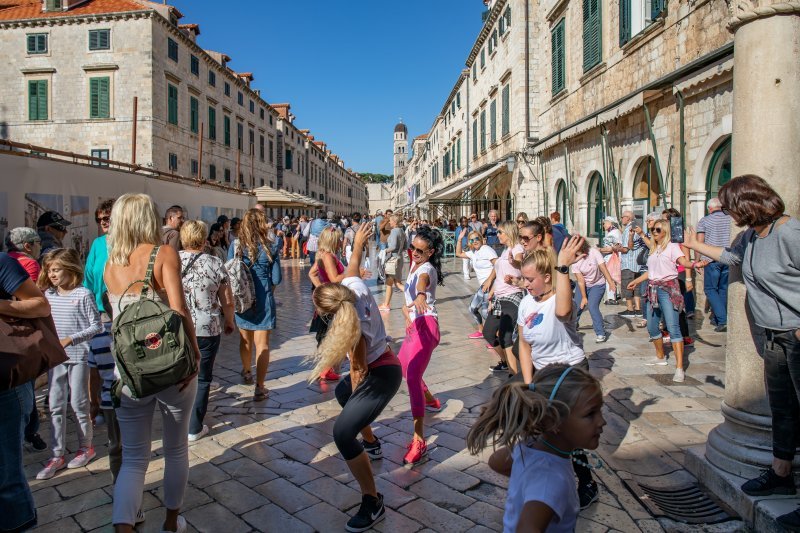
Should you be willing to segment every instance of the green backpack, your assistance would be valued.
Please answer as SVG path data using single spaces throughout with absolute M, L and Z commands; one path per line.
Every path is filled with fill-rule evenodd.
M 197 361 L 189 339 L 184 329 L 181 315 L 159 301 L 147 296 L 150 290 L 155 291 L 151 282 L 153 266 L 160 246 L 155 246 L 150 256 L 144 280 L 140 280 L 143 285 L 139 299 L 118 312 L 113 320 L 112 331 L 114 358 L 121 378 L 115 382 L 112 391 L 114 402 L 118 407 L 123 385 L 128 387 L 133 398 L 142 398 L 160 392 L 178 383 L 197 371 Z M 132 286 L 139 281 L 133 281 L 120 297 L 120 301 Z

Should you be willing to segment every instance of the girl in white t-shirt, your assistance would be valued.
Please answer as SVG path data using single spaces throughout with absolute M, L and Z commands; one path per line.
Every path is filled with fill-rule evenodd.
M 468 228 L 463 228 L 457 239 L 455 255 L 467 261 L 471 261 L 479 283 L 478 289 L 474 295 L 469 306 L 469 310 L 476 320 L 477 324 L 476 331 L 467 336 L 471 339 L 478 339 L 483 338 L 482 328 L 488 314 L 488 294 L 492 286 L 491 275 L 493 271 L 493 266 L 498 257 L 496 251 L 485 243 L 483 236 L 475 231 L 471 231 L 467 236 Z M 468 248 L 464 250 L 461 243 L 466 237 Z
M 603 398 L 600 383 L 585 370 L 563 364 L 553 364 L 537 372 L 533 382 L 528 384 L 513 380 L 508 381 L 496 391 L 467 436 L 467 447 L 473 455 L 481 452 L 487 445 L 500 446 L 489 458 L 489 467 L 503 475 L 510 476 L 505 507 L 503 530 L 507 533 L 522 531 L 539 531 L 551 533 L 572 533 L 575 529 L 580 505 L 574 479 L 572 463 L 579 460 L 588 465 L 587 461 L 577 458 L 584 455 L 583 449 L 596 449 L 605 423 L 602 412 Z
M 310 360 L 316 366 L 310 374 L 309 382 L 315 381 L 322 370 L 337 366 L 347 357 L 350 361 L 350 372 L 335 388 L 336 397 L 343 409 L 337 418 L 333 430 L 335 443 L 361 488 L 362 502 L 358 512 L 347 522 L 346 531 L 365 531 L 385 516 L 383 496 L 378 493 L 369 460 L 382 458 L 381 445 L 370 426 L 395 395 L 402 381 L 402 372 L 399 361 L 389 346 L 383 322 L 375 300 L 358 274 L 364 247 L 372 232 L 372 225 L 362 224 L 355 234 L 351 259 L 340 283 L 323 283 L 313 291 L 312 300 L 318 314 L 332 317 L 325 337 Z M 356 440 L 359 432 L 363 440 Z
M 441 403 L 429 391 L 423 380 L 423 375 L 430 361 L 432 353 L 441 340 L 435 303 L 435 293 L 437 285 L 444 285 L 440 262 L 445 243 L 439 230 L 426 226 L 420 226 L 412 243 L 412 264 L 405 285 L 405 297 L 406 305 L 402 308 L 406 318 L 406 335 L 398 354 L 408 388 L 414 425 L 414 433 L 403 460 L 405 464 L 418 464 L 428 452 L 424 434 L 424 416 L 426 410 L 436 412 L 441 410 Z
M 676 361 L 676 370 L 672 381 L 680 383 L 686 380 L 683 365 L 684 344 L 679 322 L 679 314 L 684 310 L 685 304 L 678 280 L 678 264 L 688 269 L 694 268 L 692 263 L 685 257 L 680 245 L 671 242 L 670 223 L 664 220 L 657 220 L 653 227 L 650 242 L 650 252 L 647 263 L 647 270 L 628 285 L 628 290 L 634 290 L 636 286 L 646 280 L 648 281 L 647 302 L 647 328 L 657 356 L 650 365 L 666 366 L 667 364 L 659 323 L 663 320 L 669 332 Z

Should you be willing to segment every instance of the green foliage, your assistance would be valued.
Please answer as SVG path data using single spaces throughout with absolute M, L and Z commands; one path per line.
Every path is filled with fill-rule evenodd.
M 394 176 L 381 174 L 371 173 L 365 173 L 359 172 L 358 174 L 365 183 L 388 183 L 392 181 L 393 177 Z

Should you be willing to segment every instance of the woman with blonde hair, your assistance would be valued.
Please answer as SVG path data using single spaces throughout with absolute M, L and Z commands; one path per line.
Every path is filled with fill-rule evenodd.
M 500 360 L 491 370 L 498 373 L 506 372 L 517 373 L 517 365 L 513 353 L 513 339 L 519 303 L 524 295 L 523 290 L 514 282 L 514 278 L 520 278 L 521 274 L 519 270 L 525 248 L 519 243 L 519 232 L 515 222 L 507 221 L 501 224 L 497 232 L 499 241 L 505 248 L 500 256 L 494 263 L 494 284 L 489 295 L 489 314 L 483 328 L 483 336 L 486 341 L 496 352 Z
M 195 374 L 158 393 L 142 398 L 133 398 L 126 386 L 122 390 L 119 406 L 115 411 L 119 423 L 123 448 L 122 465 L 114 487 L 112 521 L 118 533 L 133 531 L 134 524 L 141 521 L 137 516 L 141 507 L 144 479 L 151 456 L 152 417 L 157 404 L 162 415 L 164 468 L 164 504 L 167 509 L 165 520 L 161 529 L 165 531 L 185 531 L 187 527 L 185 519 L 179 515 L 188 479 L 189 470 L 188 451 L 188 428 L 197 388 L 197 379 Z M 152 265 L 152 290 L 141 296 L 160 300 L 181 316 L 183 327 L 198 361 L 200 356 L 193 323 L 186 305 L 182 286 L 179 254 L 170 246 L 161 246 L 161 224 L 151 197 L 144 194 L 124 194 L 113 205 L 109 235 L 109 258 L 104 275 L 110 305 L 115 314 L 139 299 L 148 265 Z
M 339 365 L 345 358 L 349 358 L 351 371 L 337 386 L 335 392 L 337 400 L 343 408 L 334 425 L 333 434 L 336 445 L 358 483 L 362 494 L 362 502 L 357 514 L 347 522 L 346 530 L 354 532 L 366 531 L 385 516 L 383 497 L 377 490 L 369 459 L 380 459 L 382 455 L 381 444 L 369 427 L 395 395 L 402 381 L 402 372 L 399 361 L 389 346 L 383 322 L 372 294 L 359 276 L 359 269 L 364 247 L 372 232 L 372 225 L 362 223 L 355 235 L 352 257 L 340 283 L 325 283 L 315 288 L 312 298 L 317 314 L 331 317 L 328 333 L 309 360 L 315 365 L 310 375 L 311 382 L 324 370 Z M 359 432 L 363 439 L 360 443 L 357 439 Z
M 236 256 L 240 257 L 251 272 L 255 288 L 256 299 L 252 307 L 241 313 L 236 313 L 236 323 L 241 335 L 239 348 L 242 365 L 242 376 L 245 383 L 250 384 L 253 380 L 251 374 L 253 350 L 256 356 L 256 374 L 254 400 L 259 401 L 265 399 L 268 392 L 264 385 L 270 358 L 269 345 L 270 331 L 274 329 L 276 324 L 275 300 L 273 293 L 274 287 L 281 283 L 281 271 L 278 259 L 282 244 L 268 225 L 266 216 L 263 211 L 253 208 L 246 212 L 241 224 L 238 237 L 230 247 L 228 253 L 229 260 Z
M 655 222 L 649 244 L 650 252 L 647 262 L 647 271 L 628 284 L 629 290 L 634 290 L 636 286 L 645 281 L 649 282 L 647 296 L 647 328 L 657 356 L 649 365 L 667 366 L 667 363 L 659 323 L 663 320 L 669 332 L 676 361 L 676 370 L 673 378 L 673 382 L 682 383 L 685 378 L 683 364 L 684 342 L 680 331 L 679 316 L 685 305 L 678 281 L 678 264 L 690 269 L 694 266 L 685 256 L 680 245 L 671 242 L 670 225 L 668 221 L 661 219 Z

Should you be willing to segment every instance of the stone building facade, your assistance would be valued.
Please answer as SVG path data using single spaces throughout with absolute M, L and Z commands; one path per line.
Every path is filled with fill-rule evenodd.
M 134 164 L 168 173 L 250 189 L 265 185 L 281 187 L 285 178 L 286 190 L 307 194 L 309 185 L 306 181 L 307 138 L 253 87 L 255 76 L 248 72 L 236 72 L 229 67 L 231 58 L 223 53 L 204 49 L 197 43 L 201 28 L 194 24 L 180 24 L 182 14 L 173 6 L 137 0 L 89 0 L 82 2 L 62 2 L 62 8 L 47 11 L 48 0 L 13 0 L 0 5 L 0 46 L 8 66 L 0 71 L 2 136 L 14 141 Z M 351 173 L 339 177 L 354 189 L 352 199 L 366 205 L 366 187 Z M 339 204 L 327 206 L 347 212 L 356 207 L 338 199 Z M 286 169 L 287 155 L 298 162 Z M 279 176 L 279 169 L 287 171 L 285 176 Z

